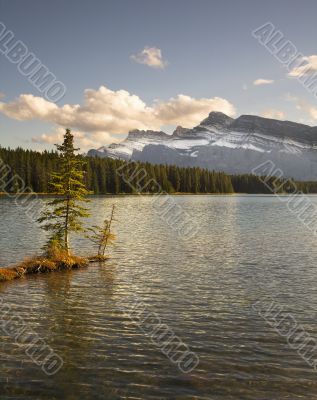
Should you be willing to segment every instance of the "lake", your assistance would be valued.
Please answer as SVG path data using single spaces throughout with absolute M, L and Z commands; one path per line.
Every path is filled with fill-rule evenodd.
M 317 399 L 317 374 L 287 342 L 286 337 L 278 333 L 253 306 L 257 302 L 272 301 L 303 326 L 312 338 L 317 338 L 317 239 L 275 196 L 174 196 L 174 200 L 200 229 L 192 239 L 183 238 L 154 210 L 150 196 L 94 197 L 91 203 L 92 215 L 89 224 L 100 224 L 114 202 L 117 210 L 115 228 L 118 238 L 107 263 L 80 270 L 35 276 L 0 285 L 0 294 L 13 315 L 19 316 L 26 326 L 44 340 L 63 361 L 63 367 L 54 375 L 48 376 L 26 353 L 28 343 L 21 344 L 0 329 L 0 399 L 224 399 Z M 38 252 L 44 241 L 43 231 L 12 200 L 2 197 L 0 201 L 0 266 L 6 266 Z M 191 372 L 183 373 L 123 310 L 132 308 L 136 298 L 152 312 L 178 336 L 199 359 L 199 363 Z M 93 253 L 91 243 L 86 239 L 75 238 L 74 246 L 79 254 L 88 255 Z M 317 206 L 317 197 L 310 196 L 311 201 Z

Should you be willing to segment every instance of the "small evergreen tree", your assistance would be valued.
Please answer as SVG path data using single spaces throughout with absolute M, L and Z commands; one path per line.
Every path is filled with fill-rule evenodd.
M 58 196 L 52 201 L 48 203 L 48 208 L 44 211 L 39 219 L 39 223 L 46 223 L 41 227 L 51 233 L 46 249 L 52 246 L 58 247 L 70 254 L 69 236 L 70 232 L 78 232 L 84 230 L 81 219 L 89 216 L 88 210 L 79 203 L 87 201 L 86 197 L 89 192 L 86 188 L 84 182 L 84 169 L 83 171 L 84 162 L 81 157 L 75 154 L 79 149 L 74 148 L 74 137 L 68 128 L 64 136 L 64 141 L 62 145 L 56 145 L 59 156 L 60 166 L 59 171 L 52 174 L 50 183 L 53 193 Z
M 103 226 L 94 226 L 88 229 L 91 234 L 87 237 L 97 246 L 98 250 L 96 259 L 105 259 L 105 253 L 107 245 L 112 245 L 116 237 L 111 230 L 114 219 L 115 206 L 113 204 L 111 214 L 109 220 L 105 218 Z

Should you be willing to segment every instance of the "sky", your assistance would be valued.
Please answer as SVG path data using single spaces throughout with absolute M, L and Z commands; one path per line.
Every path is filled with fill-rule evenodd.
M 317 83 L 314 92 L 301 81 L 317 74 L 317 0 L 294 1 L 290 0 L 260 1 L 250 0 L 128 0 L 0 0 L 0 145 L 4 147 L 20 147 L 36 149 L 51 149 L 61 138 L 65 128 L 71 128 L 81 149 L 86 150 L 122 140 L 131 129 L 156 129 L 171 133 L 176 126 L 194 127 L 212 111 L 221 111 L 234 117 L 244 114 L 254 114 L 266 117 L 317 125 Z M 298 63 L 288 64 L 277 58 L 275 50 L 285 44 L 292 43 L 298 55 Z M 279 43 L 269 49 L 267 40 L 278 31 L 282 35 Z M 50 80 L 40 82 L 37 68 L 49 75 Z M 35 61 L 35 70 L 27 69 L 27 60 Z M 267 25 L 268 31 L 257 29 Z

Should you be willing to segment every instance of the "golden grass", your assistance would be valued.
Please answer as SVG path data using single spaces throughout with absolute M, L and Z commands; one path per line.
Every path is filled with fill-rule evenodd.
M 57 249 L 53 249 L 46 257 L 37 257 L 29 258 L 25 260 L 19 264 L 13 267 L 9 268 L 0 268 L 0 282 L 7 281 L 20 278 L 26 275 L 42 273 L 48 273 L 53 271 L 74 269 L 86 267 L 89 263 L 88 259 L 72 255 L 68 255 L 65 251 Z
M 91 262 L 103 262 L 109 259 L 111 257 L 104 255 L 94 255 L 96 256 L 92 256 L 88 257 L 88 261 Z
M 0 282 L 5 281 L 9 281 L 15 279 L 19 277 L 18 273 L 13 269 L 7 268 L 1 268 L 0 271 Z

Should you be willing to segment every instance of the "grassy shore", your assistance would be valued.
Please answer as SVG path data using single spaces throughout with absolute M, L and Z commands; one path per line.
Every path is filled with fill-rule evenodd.
M 55 249 L 46 256 L 41 256 L 29 258 L 14 266 L 6 268 L 0 268 L 0 282 L 9 281 L 21 278 L 27 275 L 48 273 L 52 272 L 76 269 L 87 267 L 89 263 L 104 262 L 109 259 L 109 255 L 100 255 L 90 256 L 86 258 L 69 254 L 62 250 L 57 250 Z
M 50 273 L 50 272 L 74 269 L 82 268 L 87 267 L 90 261 L 93 257 L 87 259 L 85 258 L 72 255 L 67 255 L 67 253 L 59 251 L 61 252 L 55 252 L 52 256 L 48 257 L 35 257 L 27 259 L 20 263 L 12 267 L 6 268 L 0 268 L 0 282 L 8 281 L 18 279 L 23 277 L 27 275 L 45 273 Z

